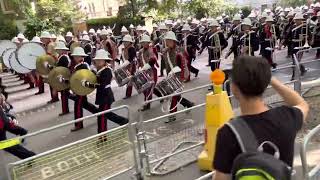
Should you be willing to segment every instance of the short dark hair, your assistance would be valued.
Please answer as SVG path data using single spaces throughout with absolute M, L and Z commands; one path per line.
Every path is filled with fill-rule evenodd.
M 239 57 L 233 61 L 233 67 L 231 77 L 232 75 L 232 81 L 239 89 L 244 96 L 249 97 L 253 97 L 262 96 L 265 90 L 268 86 L 271 80 L 271 71 L 270 66 L 268 62 L 265 58 L 256 57 L 252 56 L 241 56 Z

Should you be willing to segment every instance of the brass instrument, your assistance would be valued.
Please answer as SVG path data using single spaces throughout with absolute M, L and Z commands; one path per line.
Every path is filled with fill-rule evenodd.
M 53 68 L 54 68 L 55 64 L 55 60 L 52 56 L 48 55 L 41 55 L 43 56 L 39 56 L 36 60 L 36 70 L 39 74 L 44 76 L 48 75 Z
M 304 48 L 302 44 L 304 37 L 305 34 L 301 33 L 300 35 L 299 33 L 299 37 L 300 38 L 291 40 L 294 42 L 298 42 L 299 44 L 299 46 L 294 48 L 295 49 L 302 49 Z M 296 36 L 297 34 L 297 29 L 302 28 L 306 28 L 304 27 L 305 25 L 304 23 L 292 29 L 293 34 L 294 32 L 294 37 L 298 37 Z
M 241 36 L 239 41 L 242 42 L 243 40 L 243 44 L 240 43 L 240 47 L 239 45 L 240 51 L 239 51 L 241 55 L 248 54 L 246 55 L 251 56 L 251 34 L 255 32 L 256 31 L 250 31 L 246 32 L 242 37 Z M 247 40 L 248 42 L 248 47 L 246 44 Z
M 87 95 L 94 91 L 95 88 L 92 88 L 87 86 L 88 84 L 95 85 L 97 84 L 97 78 L 95 74 L 91 71 L 87 69 L 81 69 L 72 74 L 71 78 L 70 79 L 70 88 L 74 93 L 78 95 L 83 96 Z
M 220 40 L 219 33 L 223 31 L 218 31 L 214 33 L 208 38 L 211 39 L 213 38 L 213 42 L 211 41 L 212 46 L 207 47 L 213 50 L 213 60 L 220 61 L 220 58 L 218 58 L 218 54 L 219 52 L 221 57 L 222 53 L 222 49 Z

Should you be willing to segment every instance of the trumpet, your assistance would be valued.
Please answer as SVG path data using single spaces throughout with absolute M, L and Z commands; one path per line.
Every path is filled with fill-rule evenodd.
M 239 52 L 242 54 L 246 54 L 250 56 L 251 56 L 251 34 L 254 33 L 255 33 L 255 31 L 251 31 L 253 30 L 247 32 L 242 36 L 240 37 L 239 42 L 240 40 Z M 245 42 L 248 42 L 248 46 L 246 45 L 247 43 Z
M 222 52 L 221 44 L 220 40 L 219 33 L 223 31 L 220 30 L 216 32 L 209 37 L 209 39 L 212 39 L 213 37 L 213 42 L 211 41 L 212 46 L 207 47 L 211 49 L 213 50 L 213 59 L 216 60 L 220 60 L 219 55 L 221 56 Z

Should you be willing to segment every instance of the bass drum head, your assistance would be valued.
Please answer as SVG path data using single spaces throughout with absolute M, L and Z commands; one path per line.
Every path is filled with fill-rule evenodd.
M 45 50 L 40 44 L 32 42 L 29 42 L 24 44 L 19 48 L 18 49 L 16 53 L 17 57 L 17 62 L 22 66 L 31 70 L 35 70 L 36 68 L 36 60 L 38 57 L 46 54 L 46 52 Z
M 9 61 L 11 54 L 15 52 L 16 50 L 16 48 L 10 48 L 6 50 L 5 50 L 2 55 L 4 65 L 9 69 L 12 69 Z
M 5 51 L 6 50 L 10 48 L 15 48 L 16 50 L 17 46 L 15 43 L 14 43 L 8 40 L 1 40 L 0 43 L 0 56 L 2 56 Z
M 16 57 L 16 53 L 14 52 L 12 52 L 10 56 L 9 61 L 11 68 L 18 73 L 25 74 L 31 72 L 31 70 L 22 66 L 17 60 Z

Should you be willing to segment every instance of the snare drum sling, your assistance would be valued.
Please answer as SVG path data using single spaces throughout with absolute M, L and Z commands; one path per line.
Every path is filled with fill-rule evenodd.
M 167 72 L 171 72 L 172 69 L 176 66 L 180 67 L 181 69 L 181 74 L 185 74 L 184 73 L 182 65 L 182 55 L 177 52 L 176 48 L 172 49 L 169 49 L 167 53 L 169 54 L 167 56 L 163 55 L 166 66 L 166 68 Z M 178 96 L 173 96 L 171 101 L 170 108 L 170 113 L 176 112 L 177 110 L 177 105 L 179 101 L 181 105 L 188 108 L 193 106 L 193 103 L 185 98 L 181 97 L 181 95 L 176 95 Z M 178 85 L 180 83 L 173 83 Z M 169 74 L 167 78 L 170 76 Z M 174 78 L 171 79 L 174 80 Z M 176 75 L 172 76 L 173 77 Z M 174 91 L 173 93 L 175 93 Z M 179 75 L 178 76 L 179 78 Z

